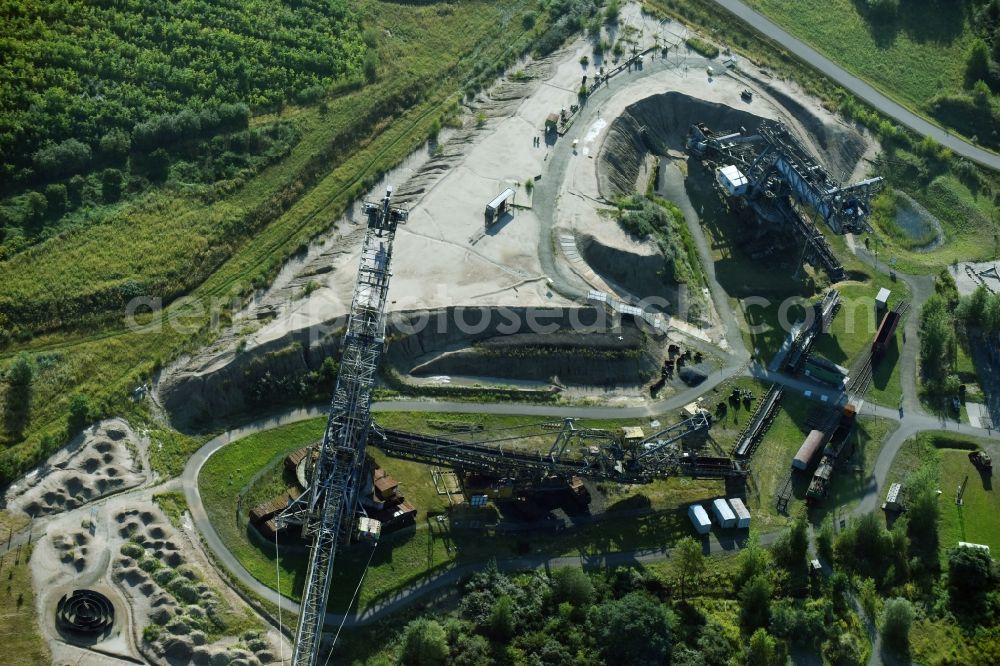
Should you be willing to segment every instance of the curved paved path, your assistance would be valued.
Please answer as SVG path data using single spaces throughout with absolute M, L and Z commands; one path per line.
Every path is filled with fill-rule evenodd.
M 881 112 L 922 135 L 931 137 L 957 154 L 995 170 L 1000 170 L 1000 155 L 974 145 L 959 136 L 954 135 L 897 103 L 860 78 L 851 74 L 810 46 L 793 36 L 766 17 L 752 9 L 742 0 L 714 0 L 714 2 L 780 45 Z

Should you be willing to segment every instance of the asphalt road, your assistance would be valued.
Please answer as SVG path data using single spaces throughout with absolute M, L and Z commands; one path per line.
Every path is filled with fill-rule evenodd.
M 850 73 L 739 0 L 714 0 L 714 2 L 774 41 L 881 112 L 922 135 L 930 136 L 955 153 L 992 169 L 1000 170 L 1000 156 L 977 146 L 914 113 L 888 97 L 866 82 Z

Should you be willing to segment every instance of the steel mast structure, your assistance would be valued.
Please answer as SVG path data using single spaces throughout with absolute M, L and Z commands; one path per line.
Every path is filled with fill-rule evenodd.
M 367 215 L 367 226 L 349 320 L 344 338 L 340 366 L 325 432 L 314 464 L 310 488 L 281 515 L 281 523 L 302 522 L 303 536 L 312 541 L 308 570 L 297 624 L 292 664 L 314 666 L 317 662 L 336 550 L 350 543 L 365 463 L 365 449 L 371 426 L 371 404 L 378 366 L 384 345 L 386 299 L 389 287 L 392 246 L 397 225 L 406 220 L 407 211 L 390 206 L 391 185 L 379 203 L 364 202 L 364 211 Z

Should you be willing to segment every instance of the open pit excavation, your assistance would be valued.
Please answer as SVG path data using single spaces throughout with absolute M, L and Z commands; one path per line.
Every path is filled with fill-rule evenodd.
M 833 173 L 857 174 L 874 145 L 857 131 L 795 101 L 789 85 L 771 80 L 750 65 L 708 77 L 694 69 L 705 60 L 649 57 L 596 85 L 582 107 L 574 92 L 580 77 L 579 46 L 526 66 L 470 102 L 470 113 L 483 113 L 486 122 L 443 133 L 434 145 L 386 176 L 400 183 L 393 198 L 411 211 L 396 243 L 396 275 L 388 294 L 387 347 L 382 380 L 395 391 L 449 398 L 482 390 L 522 398 L 640 403 L 650 397 L 665 398 L 689 388 L 679 373 L 662 373 L 670 344 L 698 353 L 702 363 L 689 369 L 702 378 L 718 371 L 744 353 L 729 301 L 711 280 L 711 257 L 684 244 L 685 232 L 700 244 L 699 220 L 677 165 L 706 182 L 700 166 L 684 164 L 687 133 L 693 124 L 756 129 L 763 119 L 783 121 Z M 167 367 L 157 379 L 154 395 L 176 426 L 201 428 L 295 393 L 337 355 L 362 234 L 355 209 L 286 269 L 210 346 Z M 660 194 L 683 209 L 688 228 L 663 238 L 638 237 L 613 221 L 616 199 L 644 189 L 654 156 L 662 160 Z M 799 244 L 794 233 L 762 227 L 758 234 L 775 249 Z M 508 189 L 504 212 L 487 223 L 483 210 Z M 750 107 L 739 96 L 748 83 L 759 91 Z
M 14 584 L 22 562 L 33 595 L 29 610 L 54 663 L 101 665 L 405 663 L 433 642 L 433 663 L 541 663 L 553 627 L 571 627 L 580 640 L 558 663 L 585 655 L 596 663 L 677 663 L 725 637 L 738 659 L 761 638 L 826 664 L 850 648 L 859 663 L 880 663 L 879 621 L 853 600 L 863 584 L 916 604 L 914 570 L 942 570 L 958 528 L 937 532 L 925 553 L 912 552 L 914 510 L 899 524 L 863 523 L 888 558 L 901 556 L 885 576 L 853 569 L 861 519 L 931 497 L 943 521 L 957 511 L 964 546 L 987 552 L 991 531 L 970 518 L 992 501 L 991 462 L 1000 452 L 987 405 L 965 406 L 978 358 L 949 358 L 948 383 L 961 382 L 963 401 L 949 404 L 969 428 L 925 411 L 925 309 L 931 304 L 953 318 L 975 297 L 1000 295 L 1000 275 L 994 261 L 958 262 L 933 279 L 868 249 L 890 214 L 915 240 L 910 257 L 954 250 L 951 223 L 934 205 L 902 191 L 894 163 L 863 124 L 844 120 L 792 82 L 636 2 L 593 7 L 583 36 L 545 57 L 523 58 L 485 90 L 474 86 L 416 122 L 434 125 L 430 141 L 377 180 L 362 168 L 354 181 L 373 186 L 335 220 L 307 194 L 310 218 L 330 222 L 250 298 L 219 306 L 212 319 L 145 375 L 120 413 L 93 396 L 72 395 L 70 418 L 50 426 L 71 440 L 59 449 L 47 431 L 41 445 L 48 458 L 6 489 L 3 500 L 11 520 L 0 568 Z M 643 643 L 645 634 L 619 640 L 647 622 L 673 641 L 657 658 L 625 657 L 593 641 Z M 830 625 L 807 651 L 788 627 L 817 617 Z M 756 626 L 740 606 L 755 586 L 775 612 Z M 534 9 L 524 31 L 536 35 L 562 20 Z M 0 395 L 28 389 L 4 365 Z M 938 498 L 951 474 L 963 478 L 953 505 Z M 935 188 L 965 187 L 962 178 L 938 174 Z M 429 17 L 454 6 L 415 3 Z M 917 623 L 946 623 L 935 611 L 916 615 Z M 939 576 L 921 589 L 944 590 L 953 581 Z M 757 571 L 739 582 L 728 580 L 736 569 Z M 391 88 L 378 62 L 373 83 Z M 564 566 L 589 572 L 561 580 Z M 42 360 L 53 368 L 66 360 L 55 353 Z M 828 598 L 843 580 L 842 604 Z

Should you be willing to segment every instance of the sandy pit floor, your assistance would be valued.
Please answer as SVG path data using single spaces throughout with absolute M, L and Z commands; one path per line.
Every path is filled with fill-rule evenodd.
M 8 489 L 6 496 L 7 510 L 24 512 L 31 517 L 39 517 L 77 508 L 95 499 L 139 485 L 147 479 L 138 456 L 141 439 L 122 419 L 112 419 L 100 423 L 90 428 L 68 445 Z

